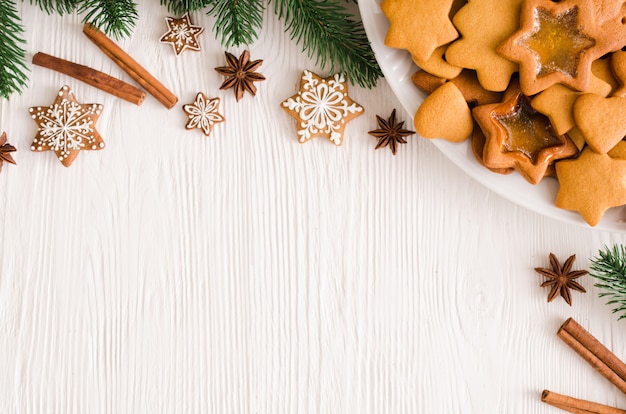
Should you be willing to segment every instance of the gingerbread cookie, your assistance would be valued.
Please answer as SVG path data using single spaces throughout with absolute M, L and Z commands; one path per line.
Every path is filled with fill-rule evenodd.
M 573 114 L 573 105 L 577 98 L 584 93 L 573 90 L 563 84 L 554 84 L 535 96 L 532 101 L 533 108 L 547 116 L 550 120 L 557 134 L 561 135 L 566 133 L 575 126 L 575 122 Z M 604 96 L 608 96 L 612 90 L 612 86 L 606 82 L 592 74 L 590 83 L 589 92 Z
M 589 147 L 597 153 L 604 154 L 609 151 L 626 136 L 626 98 L 618 97 L 605 98 L 598 95 L 589 93 L 581 95 L 576 101 L 573 108 L 574 116 L 576 123 L 583 135 Z
M 104 148 L 105 144 L 95 126 L 103 110 L 103 106 L 99 104 L 82 104 L 77 101 L 69 86 L 63 86 L 58 93 L 56 98 L 51 106 L 44 106 L 30 107 L 29 112 L 39 128 L 30 149 L 37 152 L 46 151 L 54 151 L 58 158 L 64 166 L 69 167 L 81 150 L 100 150 Z
M 515 168 L 530 184 L 536 184 L 548 173 L 550 164 L 557 160 L 570 157 L 578 153 L 578 149 L 566 135 L 559 135 L 555 133 L 548 119 L 533 109 L 528 98 L 521 91 L 515 82 L 508 90 L 502 103 L 478 106 L 473 109 L 473 115 L 486 137 L 483 153 L 483 160 L 486 167 L 499 169 L 508 168 Z
M 522 0 L 472 0 L 462 7 L 454 17 L 453 22 L 462 37 L 454 42 L 446 50 L 446 59 L 452 65 L 476 70 L 481 85 L 487 90 L 500 92 L 507 89 L 511 77 L 518 69 L 518 65 L 497 53 L 495 48 L 515 32 L 518 27 Z
M 187 130 L 200 129 L 207 138 L 211 133 L 215 124 L 220 123 L 225 121 L 225 117 L 218 112 L 220 100 L 218 97 L 209 99 L 203 92 L 197 93 L 194 103 L 183 105 L 183 111 L 188 115 L 188 121 L 185 127 Z
M 502 93 L 485 90 L 478 80 L 475 71 L 466 69 L 462 71 L 460 75 L 448 81 L 455 84 L 464 97 L 467 103 L 472 107 L 478 105 L 500 102 L 502 98 Z M 446 83 L 447 79 L 433 75 L 423 70 L 414 73 L 411 78 L 413 83 L 421 90 L 427 94 L 434 92 L 437 88 Z
M 425 61 L 429 59 L 436 49 L 451 42 L 458 37 L 458 33 L 451 21 L 449 16 L 454 2 L 450 0 L 384 0 L 381 4 L 381 9 L 391 24 L 385 39 L 385 44 L 390 47 L 408 50 L 414 58 L 420 61 Z
M 610 66 L 611 70 L 615 77 L 619 85 L 612 94 L 615 96 L 626 97 L 626 51 L 620 51 L 612 54 L 610 60 Z
M 199 51 L 200 47 L 198 40 L 198 36 L 205 30 L 203 28 L 192 24 L 189 15 L 186 14 L 180 18 L 165 17 L 168 28 L 168 32 L 163 35 L 160 39 L 160 42 L 171 44 L 174 50 L 176 55 L 180 55 L 184 50 Z
M 527 0 L 522 5 L 520 29 L 498 46 L 497 51 L 505 57 L 519 63 L 520 83 L 522 91 L 528 96 L 538 93 L 556 83 L 563 83 L 579 91 L 587 91 L 589 84 L 592 62 L 604 53 L 600 41 L 605 35 L 595 23 L 591 0 L 564 0 L 557 3 L 550 0 Z
M 305 69 L 300 78 L 300 88 L 298 92 L 281 103 L 281 107 L 292 117 L 297 120 L 297 130 L 298 142 L 303 143 L 317 137 L 325 137 L 338 146 L 342 145 L 344 131 L 346 124 L 353 119 L 363 114 L 364 108 L 348 96 L 348 84 L 342 74 L 336 74 L 327 78 L 323 78 Z
M 599 223 L 606 210 L 610 208 L 626 204 L 626 160 L 612 158 L 606 154 L 599 154 L 586 147 L 576 159 L 565 160 L 559 161 L 556 165 L 556 169 L 559 185 L 555 203 L 557 207 L 569 210 L 578 211 L 589 225 L 594 226 Z
M 456 77 L 461 73 L 462 69 L 461 67 L 454 66 L 447 62 L 448 61 L 444 58 L 448 45 L 437 47 L 428 59 L 421 59 L 417 56 L 412 54 L 411 56 L 414 63 L 422 69 L 434 75 L 447 79 L 451 79 Z
M 472 132 L 473 126 L 473 122 L 470 109 L 462 94 L 453 82 L 447 82 L 436 90 L 426 98 L 418 108 L 414 117 L 414 123 L 415 129 L 422 137 L 429 138 L 441 138 L 453 142 L 460 142 L 469 138 Z

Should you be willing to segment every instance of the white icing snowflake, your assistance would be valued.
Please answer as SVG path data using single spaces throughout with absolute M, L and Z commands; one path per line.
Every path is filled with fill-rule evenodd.
M 166 17 L 166 22 L 169 28 L 168 32 L 161 37 L 160 41 L 164 43 L 171 43 L 176 54 L 178 55 L 187 49 L 195 51 L 200 51 L 200 46 L 197 37 L 205 30 L 201 27 L 192 25 L 190 18 L 187 13 L 179 19 L 168 17 Z
M 183 107 L 184 112 L 187 113 L 189 120 L 186 126 L 186 129 L 192 129 L 196 128 L 201 129 L 206 136 L 210 135 L 215 124 L 226 121 L 225 119 L 218 111 L 220 100 L 219 98 L 208 99 L 204 94 L 200 92 L 197 95 L 194 103 L 185 105 Z
M 341 145 L 343 140 L 343 131 L 347 122 L 363 113 L 363 107 L 352 100 L 347 93 L 347 84 L 343 76 L 339 74 L 324 79 L 306 69 L 301 76 L 300 91 L 296 94 L 282 102 L 282 106 L 292 116 L 298 120 L 298 141 L 303 143 L 317 136 L 327 137 L 332 142 L 337 145 Z
M 64 165 L 69 166 L 80 150 L 96 150 L 104 148 L 104 143 L 95 128 L 95 124 L 104 107 L 99 104 L 79 104 L 68 86 L 64 86 L 59 92 L 53 104 L 47 107 L 30 107 L 31 116 L 38 126 L 38 132 L 31 146 L 32 151 L 44 151 L 51 150 L 55 152 L 60 160 Z

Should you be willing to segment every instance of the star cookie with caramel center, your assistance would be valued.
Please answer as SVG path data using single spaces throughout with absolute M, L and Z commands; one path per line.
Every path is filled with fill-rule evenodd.
M 576 159 L 562 160 L 556 163 L 556 171 L 559 184 L 555 205 L 560 208 L 579 212 L 585 221 L 592 226 L 596 226 L 601 220 L 605 212 L 610 208 L 626 204 L 626 160 L 611 157 L 607 154 L 599 154 L 586 147 Z
M 99 104 L 82 104 L 77 101 L 69 86 L 63 86 L 58 93 L 56 98 L 51 106 L 42 106 L 32 107 L 28 110 L 39 129 L 31 145 L 31 150 L 36 152 L 49 151 L 54 151 L 58 158 L 64 166 L 69 167 L 78 155 L 81 150 L 100 150 L 104 148 L 105 144 L 95 126 L 103 110 L 103 106 Z
M 364 108 L 348 96 L 348 84 L 342 74 L 336 74 L 327 78 L 323 78 L 305 69 L 301 77 L 299 91 L 281 103 L 281 107 L 292 117 L 297 120 L 297 135 L 299 143 L 304 143 L 316 137 L 325 137 L 338 146 L 342 145 L 343 141 L 344 130 L 348 122 L 364 113 Z
M 171 44 L 174 50 L 176 55 L 180 55 L 184 50 L 199 51 L 200 47 L 198 40 L 198 36 L 204 31 L 204 28 L 193 25 L 188 14 L 186 14 L 180 18 L 165 17 L 168 28 L 168 32 L 166 33 L 160 38 L 160 42 Z
M 572 156 L 578 153 L 578 147 L 565 135 L 556 135 L 547 117 L 539 113 L 531 107 L 529 99 L 522 93 L 514 82 L 506 94 L 503 103 L 477 106 L 473 110 L 474 117 L 485 135 L 485 142 L 483 150 L 483 160 L 486 167 L 500 169 L 513 168 L 532 184 L 537 184 L 549 171 L 549 167 L 554 161 Z
M 562 83 L 580 91 L 586 91 L 589 85 L 592 62 L 604 53 L 601 46 L 604 41 L 605 35 L 595 23 L 592 0 L 566 0 L 556 3 L 550 0 L 527 0 L 522 5 L 520 29 L 498 46 L 497 51 L 505 57 L 519 64 L 521 90 L 528 96 L 538 93 L 556 83 Z

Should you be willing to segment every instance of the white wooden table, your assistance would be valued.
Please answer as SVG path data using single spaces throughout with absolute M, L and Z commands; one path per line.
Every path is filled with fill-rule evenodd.
M 388 149 L 374 150 L 376 140 L 366 133 L 377 127 L 375 115 L 389 116 L 394 107 L 410 127 L 412 122 L 383 79 L 374 90 L 351 87 L 350 96 L 365 107 L 365 114 L 347 125 L 344 145 L 340 148 L 321 138 L 303 145 L 296 142 L 295 123 L 278 105 L 295 92 L 303 68 L 325 75 L 291 40 L 269 6 L 261 36 L 250 48 L 253 59 L 265 60 L 259 71 L 267 77 L 256 96 L 236 102 L 231 91 L 218 90 L 223 78 L 212 69 L 225 64 L 224 51 L 211 32 L 214 21 L 202 13 L 194 14 L 194 23 L 205 28 L 199 53 L 187 52 L 178 57 L 157 39 L 166 31 L 167 10 L 154 2 L 140 2 L 140 17 L 134 36 L 118 43 L 180 97 L 179 105 L 168 111 L 149 95 L 142 106 L 133 105 L 72 79 L 39 67 L 32 67 L 30 85 L 24 93 L 0 102 L 0 129 L 18 149 L 15 166 L 5 164 L 0 177 L 0 413 L 559 413 L 539 400 L 543 389 L 625 408 L 626 398 L 556 337 L 556 329 L 571 315 L 619 356 L 626 359 L 625 322 L 618 323 L 589 276 L 580 280 L 589 293 L 574 293 L 572 308 L 559 298 L 550 304 L 534 266 L 548 267 L 549 251 L 563 260 L 576 253 L 575 269 L 586 268 L 601 247 L 625 242 L 624 235 L 561 223 L 517 206 L 469 178 L 428 141 L 412 136 L 394 157 Z M 82 152 L 68 170 L 50 153 L 33 153 L 29 148 L 37 128 L 28 115 L 29 106 L 50 105 L 62 85 L 69 84 L 81 102 L 97 102 L 106 107 L 97 127 L 108 145 L 103 151 Z M 82 34 L 81 16 L 49 16 L 27 3 L 19 5 L 26 29 L 28 60 L 38 50 L 95 68 L 133 82 Z M 201 91 L 221 98 L 226 122 L 216 126 L 210 138 L 184 128 L 186 119 L 181 107 Z

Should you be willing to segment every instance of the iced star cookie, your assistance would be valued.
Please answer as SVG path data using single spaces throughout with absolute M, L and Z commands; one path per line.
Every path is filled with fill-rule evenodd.
M 348 122 L 364 113 L 364 108 L 348 96 L 348 85 L 342 74 L 336 74 L 327 78 L 323 78 L 305 69 L 300 78 L 300 88 L 298 92 L 281 103 L 281 107 L 292 117 L 297 120 L 297 130 L 298 142 L 303 143 L 317 137 L 325 137 L 338 146 L 342 145 L 345 126 Z
M 103 110 L 103 106 L 99 104 L 82 104 L 77 101 L 69 86 L 63 86 L 51 106 L 42 106 L 32 107 L 28 110 L 39 129 L 31 145 L 31 150 L 36 152 L 49 151 L 54 151 L 58 158 L 64 166 L 69 167 L 81 150 L 100 150 L 104 148 L 105 144 L 95 126 Z
M 194 102 L 183 106 L 183 111 L 188 115 L 188 121 L 185 127 L 187 130 L 200 129 L 207 138 L 211 133 L 215 124 L 220 123 L 225 121 L 225 117 L 218 112 L 220 100 L 218 97 L 210 99 L 203 93 L 199 91 Z
M 180 55 L 184 50 L 199 51 L 200 47 L 198 40 L 198 36 L 205 30 L 203 28 L 192 24 L 189 15 L 186 14 L 180 18 L 165 17 L 168 28 L 168 31 L 160 38 L 160 42 L 171 44 L 174 50 L 176 55 Z

